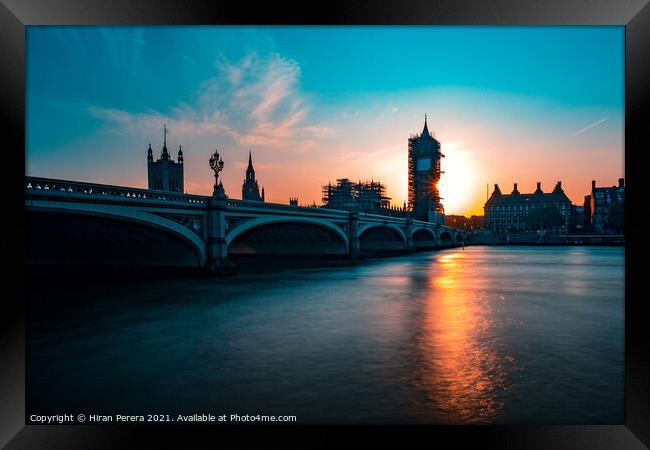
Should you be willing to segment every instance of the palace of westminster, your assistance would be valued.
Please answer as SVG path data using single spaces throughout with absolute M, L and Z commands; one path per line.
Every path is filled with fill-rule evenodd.
M 441 144 L 429 131 L 425 114 L 424 127 L 421 133 L 412 135 L 408 139 L 408 202 L 399 207 L 390 205 L 390 198 L 386 196 L 386 187 L 378 181 L 353 182 L 347 178 L 341 178 L 323 187 L 322 207 L 343 210 L 402 217 L 410 216 L 414 219 L 439 224 L 445 223 L 445 217 L 438 186 L 441 174 L 441 160 L 444 156 L 441 152 Z M 597 188 L 593 180 L 590 194 L 586 196 L 582 207 L 573 205 L 562 189 L 560 180 L 551 192 L 544 193 L 539 182 L 535 191 L 529 194 L 519 192 L 516 182 L 510 194 L 503 194 L 497 183 L 485 204 L 483 228 L 497 233 L 522 232 L 528 230 L 527 217 L 535 208 L 554 207 L 563 219 L 559 229 L 565 232 L 570 229 L 591 229 L 601 233 L 607 228 L 612 205 L 619 203 L 623 205 L 625 197 L 624 179 L 620 178 L 617 186 Z M 160 158 L 155 161 L 150 143 L 147 153 L 149 189 L 178 192 L 184 192 L 183 153 L 179 145 L 177 160 L 173 160 L 167 148 L 166 136 L 168 131 L 164 125 L 164 140 Z M 259 187 L 252 161 L 252 154 L 249 150 L 248 164 L 242 187 L 242 200 L 265 202 L 265 190 Z M 291 197 L 288 204 L 298 205 L 298 197 Z M 450 216 L 453 221 L 460 216 Z
M 166 138 L 167 132 L 166 125 L 164 125 L 164 136 L 163 145 L 160 158 L 154 161 L 152 149 L 150 144 L 147 152 L 148 174 L 148 189 L 178 192 L 184 193 L 184 178 L 183 167 L 184 159 L 182 150 L 180 145 L 176 162 L 172 159 L 167 148 Z M 265 197 L 264 187 L 260 190 L 255 174 L 252 161 L 252 153 L 249 151 L 249 159 L 244 182 L 242 188 L 242 200 L 260 201 L 264 203 Z

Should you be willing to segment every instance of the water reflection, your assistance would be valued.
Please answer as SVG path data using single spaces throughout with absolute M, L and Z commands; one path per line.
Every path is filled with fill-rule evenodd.
M 367 262 L 353 267 L 319 269 L 228 279 L 98 280 L 80 284 L 77 279 L 61 280 L 47 273 L 29 283 L 31 300 L 28 351 L 28 404 L 37 412 L 55 414 L 62 410 L 89 410 L 108 414 L 153 411 L 187 413 L 297 414 L 301 423 L 622 423 L 624 416 L 624 355 L 623 312 L 624 252 L 619 248 L 583 248 L 467 247 Z
M 467 269 L 463 251 L 440 255 L 431 265 L 430 286 L 425 296 L 422 320 L 422 332 L 418 344 L 422 359 L 420 380 L 431 403 L 446 423 L 492 422 L 504 404 L 499 395 L 499 391 L 505 388 L 506 373 L 503 362 L 511 364 L 511 358 L 499 356 L 489 339 L 493 318 L 493 299 L 486 297 L 485 280 L 479 275 Z

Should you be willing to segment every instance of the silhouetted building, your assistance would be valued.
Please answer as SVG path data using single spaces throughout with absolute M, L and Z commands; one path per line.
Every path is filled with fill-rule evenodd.
M 298 197 L 290 197 L 289 201 L 289 205 L 297 206 L 298 204 Z
M 596 188 L 596 181 L 592 180 L 591 194 L 585 197 L 585 218 L 597 233 L 602 233 L 613 228 L 621 228 L 610 221 L 613 213 L 612 208 L 617 203 L 623 205 L 625 198 L 625 193 L 624 178 L 620 178 L 617 186 Z M 620 232 L 622 230 L 612 230 Z
M 444 224 L 451 227 L 457 228 L 461 228 L 465 227 L 468 221 L 468 218 L 464 216 L 460 215 L 445 215 L 444 220 Z
M 494 191 L 484 206 L 485 216 L 485 227 L 496 233 L 515 232 L 525 231 L 531 229 L 527 224 L 528 215 L 536 208 L 552 206 L 558 210 L 562 218 L 562 223 L 559 227 L 560 231 L 568 231 L 572 213 L 572 206 L 571 202 L 562 189 L 560 180 L 551 193 L 544 193 L 541 188 L 541 183 L 537 182 L 537 189 L 531 194 L 521 194 L 518 190 L 516 182 L 511 194 L 502 194 L 498 185 L 495 184 Z
M 480 230 L 484 228 L 484 216 L 479 216 L 473 215 L 469 218 L 461 215 L 444 215 L 444 224 L 451 227 L 468 231 L 475 231 Z
M 591 223 L 591 195 L 587 195 L 584 197 L 583 208 L 583 227 L 586 228 L 592 228 Z
M 323 187 L 323 195 L 322 199 L 324 208 L 361 212 L 381 214 L 383 209 L 390 209 L 390 198 L 385 195 L 385 186 L 378 182 L 371 181 L 354 183 L 346 178 L 336 179 L 337 183 L 334 187 L 331 183 Z
M 246 177 L 243 184 L 242 189 L 242 200 L 264 201 L 265 194 L 264 193 L 264 188 L 262 188 L 261 196 L 258 184 L 255 175 L 255 171 L 253 167 L 252 160 L 252 155 L 249 150 L 249 159 L 248 166 L 246 172 Z
M 440 149 L 440 143 L 429 133 L 426 116 L 423 130 L 420 135 L 412 135 L 408 140 L 408 199 L 413 218 L 417 220 L 428 221 L 434 223 L 442 223 L 444 219 L 444 211 L 438 189 L 441 172 L 440 162 L 443 155 Z
M 172 159 L 166 146 L 166 133 L 167 135 L 166 125 L 164 125 L 164 142 L 160 158 L 154 162 L 152 149 L 150 144 L 147 152 L 148 172 L 148 189 L 178 192 L 184 192 L 183 157 L 181 146 L 179 146 L 177 163 Z

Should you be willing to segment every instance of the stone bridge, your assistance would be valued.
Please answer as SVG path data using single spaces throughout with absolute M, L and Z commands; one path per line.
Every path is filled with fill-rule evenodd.
M 366 255 L 406 252 L 465 245 L 468 237 L 465 232 L 445 226 L 410 219 L 326 209 L 231 199 L 225 197 L 203 196 L 44 178 L 26 177 L 25 192 L 28 261 L 39 263 L 142 265 L 190 266 L 206 267 L 218 272 L 233 266 L 227 257 L 237 255 L 328 255 L 355 259 Z

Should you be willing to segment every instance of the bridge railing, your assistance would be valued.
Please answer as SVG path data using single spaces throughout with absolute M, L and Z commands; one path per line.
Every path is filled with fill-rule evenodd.
M 35 177 L 25 177 L 25 186 L 26 192 L 60 194 L 76 194 L 114 198 L 125 198 L 187 203 L 195 205 L 205 205 L 207 197 L 196 195 L 118 186 L 54 179 Z
M 304 214 L 314 214 L 322 216 L 326 216 L 336 218 L 347 218 L 350 212 L 317 207 L 301 206 L 272 203 L 248 200 L 230 199 L 230 198 L 226 200 L 226 205 L 231 208 L 259 209 L 270 210 Z
M 416 220 L 413 220 L 413 225 L 422 227 L 427 228 L 434 228 L 438 229 L 442 231 L 452 231 L 456 232 L 461 230 L 459 230 L 449 226 L 440 224 L 440 225 L 428 222 Z
M 366 213 L 359 213 L 359 219 L 364 220 L 377 221 L 385 223 L 389 223 L 393 224 L 402 225 L 406 224 L 407 219 L 402 217 L 398 217 L 382 215 L 378 214 Z

